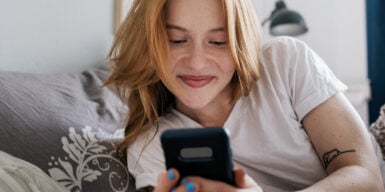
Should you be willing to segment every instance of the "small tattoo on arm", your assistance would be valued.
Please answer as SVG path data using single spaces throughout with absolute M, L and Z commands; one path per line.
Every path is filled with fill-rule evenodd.
M 337 157 L 341 155 L 342 154 L 351 152 L 355 152 L 355 150 L 354 149 L 350 150 L 341 151 L 337 149 L 334 149 L 324 154 L 322 159 L 325 170 L 331 162 L 333 160 Z

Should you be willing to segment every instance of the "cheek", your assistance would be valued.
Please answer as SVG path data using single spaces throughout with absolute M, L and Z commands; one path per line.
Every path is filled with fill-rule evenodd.
M 234 60 L 233 62 L 232 58 L 226 58 L 228 59 L 223 59 L 223 60 L 219 62 L 222 63 L 221 68 L 222 72 L 228 76 L 233 76 L 233 74 L 234 74 L 236 70 L 236 66 Z
M 223 73 L 227 75 L 233 75 L 236 69 L 236 65 L 233 58 L 231 53 L 229 49 L 228 49 L 225 51 L 219 52 L 215 55 L 216 59 L 216 63 L 218 64 L 220 69 L 222 72 Z
M 177 60 L 178 60 L 176 55 L 172 53 L 170 53 L 169 56 L 169 60 L 167 68 L 168 71 L 173 71 L 176 66 L 177 62 Z
M 168 65 L 170 69 L 171 67 L 171 69 L 175 67 L 179 59 L 180 55 L 181 54 L 177 52 L 179 51 L 171 50 L 169 54 L 169 61 Z
M 232 74 L 235 72 L 236 68 L 235 63 L 234 62 L 230 62 L 228 66 L 227 71 Z

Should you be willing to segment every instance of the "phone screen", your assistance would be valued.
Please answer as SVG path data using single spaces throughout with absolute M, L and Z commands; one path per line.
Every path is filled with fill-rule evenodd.
M 161 134 L 161 139 L 162 147 L 164 152 L 167 169 L 172 168 L 176 168 L 179 172 L 182 178 L 189 176 L 199 176 L 214 180 L 222 181 L 231 185 L 234 185 L 233 167 L 232 160 L 232 155 L 229 140 L 227 135 L 223 128 L 219 127 L 212 128 L 201 128 L 179 129 L 167 130 Z

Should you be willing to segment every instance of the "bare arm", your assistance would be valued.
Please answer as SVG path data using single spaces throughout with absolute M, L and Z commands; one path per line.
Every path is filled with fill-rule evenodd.
M 310 191 L 347 191 L 351 192 L 356 191 L 368 191 L 377 192 L 384 191 L 381 175 L 376 157 L 368 134 L 369 134 L 359 116 L 347 99 L 341 94 L 337 94 L 326 101 L 317 107 L 304 117 L 303 122 L 305 128 L 310 138 L 312 143 L 320 158 L 329 176 L 301 192 Z

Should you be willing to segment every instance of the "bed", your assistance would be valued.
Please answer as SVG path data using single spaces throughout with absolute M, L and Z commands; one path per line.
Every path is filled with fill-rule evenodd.
M 106 191 L 116 192 L 135 191 L 134 179 L 129 173 L 126 167 L 121 154 L 116 153 L 115 146 L 116 142 L 123 137 L 125 115 L 128 110 L 119 98 L 113 89 L 101 86 L 109 73 L 109 68 L 105 65 L 75 73 L 53 74 L 40 74 L 20 72 L 0 71 L 0 150 L 14 157 L 28 162 L 40 169 L 61 186 L 69 191 Z M 380 144 L 383 154 L 385 150 L 385 105 L 381 110 L 378 120 L 370 126 L 370 130 Z

